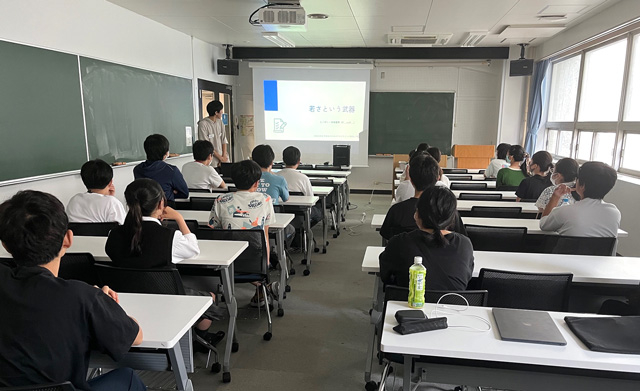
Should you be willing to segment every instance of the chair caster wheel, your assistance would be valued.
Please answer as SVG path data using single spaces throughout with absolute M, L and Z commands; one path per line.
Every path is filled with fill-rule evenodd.
M 232 344 L 232 348 L 231 350 L 233 353 L 238 352 L 239 348 L 239 343 L 237 342 L 233 342 Z
M 272 334 L 271 332 L 267 332 L 263 335 L 263 339 L 266 341 L 270 341 L 272 338 Z
M 308 276 L 310 274 L 310 270 L 306 269 L 303 271 L 303 275 L 306 276 Z
M 223 375 L 223 382 L 226 383 L 230 383 L 231 381 L 231 377 L 230 372 L 224 372 Z
M 286 299 L 287 297 L 286 293 L 284 294 L 283 295 L 283 299 Z
M 285 290 L 285 292 L 291 292 L 291 288 L 290 285 L 286 285 Z
M 295 275 L 296 274 L 296 270 L 293 268 L 292 267 L 289 271 L 290 276 L 291 275 Z
M 328 246 L 329 245 L 329 241 L 326 241 L 325 245 Z
M 314 248 L 314 253 L 318 253 L 320 250 L 319 248 Z
M 211 368 L 211 372 L 214 373 L 219 373 L 221 370 L 221 364 L 219 363 L 214 363 Z
M 307 259 L 302 259 L 301 263 L 302 265 L 306 265 L 307 263 Z
M 333 238 L 337 238 L 338 236 L 338 235 L 336 232 L 334 235 L 333 233 Z
M 341 221 L 344 222 L 346 221 L 345 217 L 342 217 Z
M 323 249 L 322 252 L 324 254 L 326 254 L 327 250 L 325 249 Z
M 374 391 L 378 389 L 379 385 L 379 384 L 373 381 L 370 381 L 365 384 L 365 390 L 368 391 Z
M 278 317 L 283 317 L 284 315 L 284 309 L 280 308 L 279 308 L 277 313 Z

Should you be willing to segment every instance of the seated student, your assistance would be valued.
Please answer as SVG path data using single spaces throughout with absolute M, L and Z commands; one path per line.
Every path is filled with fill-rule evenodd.
M 615 205 L 603 201 L 604 196 L 613 188 L 617 179 L 617 172 L 605 163 L 591 161 L 583 164 L 579 169 L 575 190 L 582 199 L 571 205 L 556 206 L 564 194 L 570 193 L 572 189 L 562 183 L 555 189 L 549 202 L 543 211 L 540 223 L 540 229 L 548 231 L 557 231 L 560 235 L 590 237 L 616 237 L 620 226 L 621 214 Z
M 546 151 L 538 151 L 533 155 L 528 164 L 529 168 L 528 169 L 532 175 L 522 180 L 516 191 L 516 201 L 527 200 L 537 200 L 540 195 L 545 189 L 551 185 L 550 176 L 554 166 L 551 154 Z
M 164 161 L 169 155 L 169 141 L 165 136 L 158 134 L 154 134 L 147 137 L 144 142 L 144 147 L 147 157 L 146 161 L 136 166 L 133 171 L 135 179 L 146 178 L 152 179 L 158 182 L 161 186 L 164 192 L 169 206 L 175 206 L 175 198 L 187 198 L 189 195 L 188 187 L 180 171 L 176 166 L 168 164 Z
M 512 145 L 509 149 L 507 156 L 507 160 L 510 164 L 508 168 L 503 168 L 498 171 L 496 182 L 496 188 L 498 189 L 502 187 L 515 187 L 519 186 L 522 180 L 527 177 L 526 172 L 526 165 L 522 163 L 525 159 L 525 152 L 521 145 Z
M 393 203 L 393 204 L 401 202 L 409 199 L 414 197 L 415 193 L 415 189 L 412 183 L 411 184 L 409 169 L 411 165 L 407 164 L 404 171 L 406 173 L 405 180 L 401 180 L 401 181 L 396 189 L 395 197 Z M 446 187 L 448 186 L 439 179 L 442 178 L 442 168 L 439 171 L 439 178 L 437 182 L 436 181 L 436 186 L 441 186 Z M 410 161 L 416 152 L 415 150 L 414 150 L 409 153 Z
M 448 230 L 456 218 L 456 197 L 448 188 L 433 186 L 426 189 L 419 198 L 414 216 L 418 229 L 408 233 L 402 233 L 392 237 L 385 249 L 380 255 L 380 277 L 385 284 L 392 284 L 405 287 L 409 287 L 409 268 L 413 265 L 415 256 L 421 256 L 427 270 L 426 289 L 431 290 L 465 290 L 473 272 L 474 265 L 473 248 L 470 240 L 465 236 Z
M 564 158 L 556 162 L 553 173 L 550 178 L 552 186 L 547 187 L 541 194 L 535 204 L 542 213 L 551 198 L 554 191 L 560 184 L 564 184 L 570 188 L 575 188 L 575 182 L 579 169 L 579 165 L 577 161 L 571 158 Z M 568 197 L 569 204 L 573 204 L 576 200 L 575 195 L 572 194 L 572 197 Z M 561 204 L 563 200 L 559 200 L 557 207 Z
M 17 265 L 14 269 L 0 263 L 0 386 L 21 386 L 69 381 L 79 390 L 146 390 L 145 386 L 131 369 L 121 368 L 87 381 L 90 352 L 96 350 L 106 353 L 115 361 L 121 360 L 132 346 L 142 343 L 142 330 L 134 319 L 128 316 L 118 303 L 118 294 L 106 286 L 100 289 L 79 281 L 57 278 L 61 258 L 72 245 L 73 233 L 67 229 L 68 219 L 61 202 L 50 194 L 30 190 L 21 191 L 0 205 L 0 240 Z
M 113 171 L 110 165 L 100 159 L 96 159 L 84 163 L 81 169 L 81 178 L 88 192 L 79 193 L 72 197 L 67 206 L 67 214 L 70 222 L 88 223 L 97 222 L 116 222 L 123 224 L 126 213 L 122 204 L 115 196 L 115 188 L 113 184 Z
M 269 238 L 268 234 L 269 226 L 275 222 L 273 204 L 270 196 L 266 193 L 261 193 L 257 191 L 262 173 L 259 165 L 251 160 L 245 160 L 234 164 L 232 172 L 232 178 L 237 190 L 236 192 L 222 194 L 215 199 L 209 218 L 209 227 L 220 229 L 258 229 L 264 231 L 267 247 L 267 254 L 269 254 Z M 264 300 L 261 291 L 251 299 L 251 305 L 255 307 L 264 305 Z
M 279 171 L 276 175 L 283 177 L 286 181 L 289 192 L 300 192 L 306 196 L 312 196 L 314 195 L 310 179 L 304 174 L 296 170 L 301 162 L 301 153 L 299 149 L 293 146 L 289 146 L 283 150 L 283 160 L 285 164 L 285 168 Z M 322 207 L 315 204 L 311 210 L 311 225 L 313 226 L 322 220 Z
M 202 140 L 198 140 L 193 143 L 193 155 L 195 161 L 184 164 L 182 168 L 182 174 L 189 189 L 205 189 L 226 188 L 226 184 L 215 169 L 210 165 L 213 158 L 213 146 L 210 141 Z
M 507 143 L 502 143 L 497 146 L 496 151 L 496 158 L 492 159 L 489 165 L 486 169 L 484 173 L 485 178 L 496 178 L 498 171 L 503 168 L 509 167 L 510 163 L 506 159 L 507 154 L 509 149 L 511 145 Z
M 197 256 L 200 252 L 195 234 L 190 232 L 182 216 L 172 208 L 167 206 L 164 192 L 156 181 L 144 178 L 135 180 L 125 188 L 125 197 L 129 210 L 124 225 L 116 228 L 111 231 L 105 245 L 105 251 L 115 266 L 146 269 L 171 268 L 180 261 Z M 218 334 L 211 334 L 207 333 L 212 321 L 221 318 L 220 310 L 213 305 L 204 315 L 205 319 L 201 320 L 196 326 L 196 331 L 202 337 L 214 343 L 223 338 Z M 161 225 L 163 219 L 176 220 L 179 230 L 170 229 Z M 215 299 L 215 294 L 201 292 L 185 287 L 186 294 L 201 296 L 210 294 Z
M 427 151 L 430 147 L 431 146 L 427 143 L 421 143 L 416 147 L 415 151 L 418 152 L 427 152 Z
M 289 194 L 287 182 L 284 177 L 273 174 L 271 171 L 275 155 L 272 149 L 269 145 L 264 144 L 256 146 L 253 150 L 251 157 L 260 167 L 262 173 L 257 191 L 263 193 L 267 193 L 271 198 L 274 205 L 278 205 L 280 199 L 285 203 L 289 198 Z
M 413 218 L 418 199 L 427 188 L 436 185 L 439 175 L 439 166 L 435 160 L 431 155 L 423 153 L 415 153 L 411 160 L 409 169 L 411 181 L 415 189 L 414 197 L 391 206 L 381 227 L 380 233 L 382 237 L 388 240 L 395 235 L 402 232 L 406 232 L 417 229 L 415 219 Z M 466 231 L 459 215 L 456 210 L 453 222 L 452 230 L 459 233 L 466 235 Z
M 431 147 L 427 149 L 427 152 L 439 163 L 442 157 L 441 152 L 437 147 Z M 439 180 L 442 184 L 448 188 L 450 187 L 450 182 L 449 178 L 446 175 L 445 176 L 441 167 L 439 167 L 439 176 L 440 174 Z

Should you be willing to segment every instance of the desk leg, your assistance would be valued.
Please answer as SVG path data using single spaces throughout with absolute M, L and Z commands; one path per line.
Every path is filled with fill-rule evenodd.
M 311 212 L 311 207 L 306 207 L 304 213 L 305 225 L 305 229 L 307 236 L 307 240 L 306 263 L 306 268 L 303 272 L 303 275 L 307 276 L 310 274 L 311 254 L 314 252 L 312 251 L 313 245 L 313 234 L 311 230 L 311 225 L 310 218 Z
M 234 274 L 233 263 L 227 268 L 222 269 L 223 290 L 229 314 L 229 319 L 228 330 L 226 336 L 226 341 L 225 352 L 223 360 L 223 382 L 230 382 L 230 358 L 234 341 L 234 334 L 236 326 L 237 310 L 237 302 L 235 297 L 234 278 Z
M 276 236 L 277 245 L 279 250 L 280 264 L 281 271 L 280 272 L 280 285 L 278 301 L 278 316 L 284 316 L 283 302 L 284 300 L 284 294 L 288 287 L 287 283 L 289 275 L 286 255 L 285 248 L 285 244 L 284 229 L 278 229 Z
M 339 185 L 334 188 L 334 190 L 336 193 L 336 201 L 334 205 L 333 218 L 336 232 L 333 237 L 336 238 L 340 235 L 340 222 L 341 218 L 340 215 L 342 208 L 342 198 L 341 185 Z
M 376 334 L 377 326 L 380 322 L 382 318 L 382 308 L 379 308 L 380 304 L 384 302 L 384 293 L 382 289 L 383 284 L 382 284 L 378 275 L 375 275 L 375 279 L 373 291 L 373 298 L 372 307 L 370 313 L 370 322 L 371 326 L 370 331 L 370 342 L 368 349 L 365 370 L 365 382 L 369 382 L 371 380 L 372 364 L 374 353 L 377 353 L 377 343 Z
M 404 355 L 403 372 L 403 382 L 402 389 L 412 391 L 412 383 L 411 379 L 412 371 L 412 366 L 413 360 L 417 356 L 408 355 Z
M 171 363 L 171 367 L 174 373 L 176 380 L 176 388 L 181 391 L 188 390 L 194 390 L 191 382 L 187 376 L 185 364 L 180 345 L 179 343 L 176 343 L 173 348 L 168 350 L 169 358 Z
M 323 196 L 322 199 L 322 206 L 323 214 L 322 212 L 323 224 L 323 251 L 322 249 L 323 254 L 327 252 L 326 248 L 328 243 L 327 239 L 328 227 L 327 219 L 326 206 L 326 197 L 328 196 Z

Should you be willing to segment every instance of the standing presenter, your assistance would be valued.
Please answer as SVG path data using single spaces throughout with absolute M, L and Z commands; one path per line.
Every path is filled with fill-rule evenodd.
M 215 167 L 219 166 L 221 162 L 229 162 L 229 158 L 227 148 L 228 141 L 227 140 L 222 117 L 223 104 L 217 100 L 213 100 L 207 106 L 207 111 L 209 116 L 203 119 L 198 122 L 198 139 L 212 142 L 214 148 L 211 166 Z

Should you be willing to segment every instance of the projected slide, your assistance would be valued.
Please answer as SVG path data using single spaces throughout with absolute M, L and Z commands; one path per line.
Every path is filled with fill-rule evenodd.
M 359 141 L 359 135 L 364 129 L 366 82 L 325 81 L 264 80 L 264 102 L 265 140 L 350 141 Z

